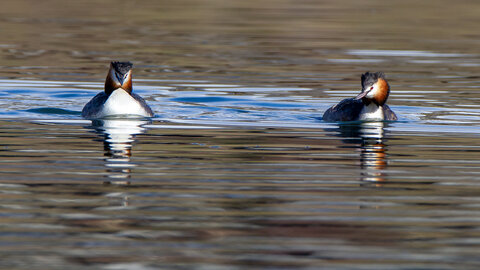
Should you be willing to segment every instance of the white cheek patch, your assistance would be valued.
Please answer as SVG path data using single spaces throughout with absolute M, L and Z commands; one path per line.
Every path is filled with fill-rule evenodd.
M 379 90 L 378 86 L 375 84 L 373 87 L 373 89 L 369 91 L 369 93 L 365 96 L 368 98 L 372 99 L 378 94 Z

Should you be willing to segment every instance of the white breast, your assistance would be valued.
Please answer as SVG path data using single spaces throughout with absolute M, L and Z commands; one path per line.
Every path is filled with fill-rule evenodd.
M 382 106 L 378 106 L 374 103 L 373 102 L 368 105 L 369 106 L 364 106 L 360 114 L 359 120 L 384 120 L 383 108 Z
M 148 117 L 149 116 L 145 109 L 140 105 L 138 101 L 133 98 L 129 93 L 122 89 L 117 89 L 111 93 L 109 97 L 104 104 L 102 109 L 98 115 L 99 118 L 112 115 L 135 115 L 144 116 Z

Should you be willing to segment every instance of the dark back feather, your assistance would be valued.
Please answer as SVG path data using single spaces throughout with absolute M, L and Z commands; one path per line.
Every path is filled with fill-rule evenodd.
M 357 100 L 352 98 L 342 100 L 340 103 L 329 108 L 324 114 L 322 118 L 323 120 L 328 122 L 343 121 L 353 121 L 357 120 L 363 107 L 363 103 L 361 100 Z
M 384 104 L 383 106 L 384 120 L 393 121 L 398 120 L 398 118 L 394 112 L 392 111 L 388 105 Z

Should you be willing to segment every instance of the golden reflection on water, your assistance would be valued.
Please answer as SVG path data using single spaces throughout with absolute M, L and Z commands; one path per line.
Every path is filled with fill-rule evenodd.
M 381 182 L 385 181 L 385 176 L 383 171 L 387 166 L 386 149 L 387 147 L 384 143 L 384 130 L 385 122 L 365 122 L 360 124 L 361 128 L 360 132 L 362 140 L 360 161 L 362 170 L 362 181 Z
M 352 123 L 340 123 L 338 129 L 338 136 L 345 138 L 342 141 L 347 145 L 353 144 L 358 145 L 358 150 L 360 153 L 359 163 L 362 170 L 360 179 L 363 181 L 374 182 L 380 184 L 386 180 L 385 170 L 388 166 L 388 159 L 387 150 L 388 146 L 386 145 L 385 130 L 389 123 L 385 122 L 369 121 L 364 122 Z

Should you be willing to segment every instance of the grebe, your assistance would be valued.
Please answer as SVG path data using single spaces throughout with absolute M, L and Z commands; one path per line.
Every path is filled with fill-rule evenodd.
M 154 113 L 142 97 L 132 92 L 132 71 L 131 71 L 133 64 L 129 62 L 111 62 L 109 71 L 105 83 L 104 92 L 99 93 L 88 102 L 84 107 L 82 111 L 82 117 L 89 119 L 96 119 L 114 115 L 133 115 L 145 117 L 153 117 Z
M 372 120 L 370 121 L 387 120 L 393 121 L 398 119 L 394 112 L 385 104 L 389 96 L 390 88 L 388 83 L 385 78 L 384 73 L 380 72 L 367 72 L 361 75 L 362 92 L 357 97 L 345 99 L 328 109 L 323 116 L 323 120 L 328 122 L 341 121 Z

